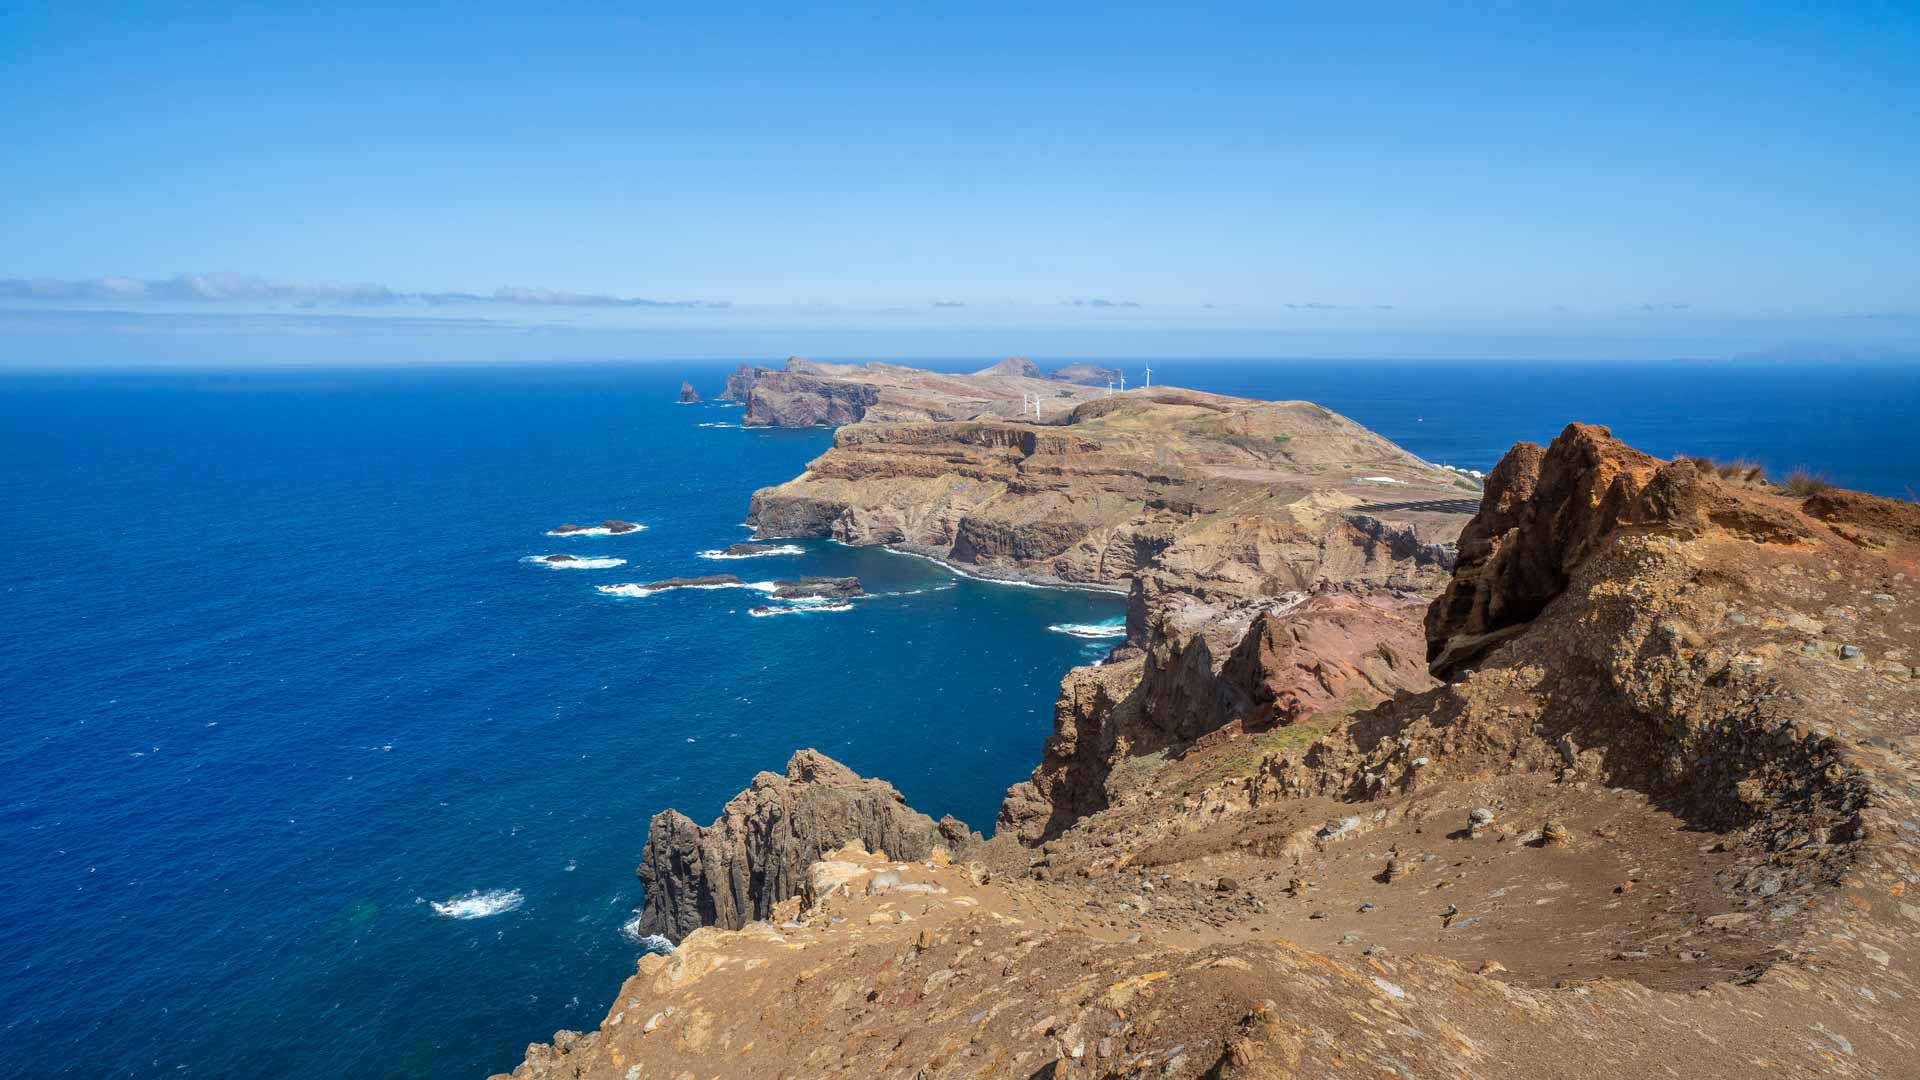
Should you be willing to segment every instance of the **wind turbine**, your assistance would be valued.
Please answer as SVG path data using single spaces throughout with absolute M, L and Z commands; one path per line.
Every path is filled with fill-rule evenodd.
M 1150 389 L 1151 385 L 1151 370 L 1150 363 L 1146 365 L 1144 372 L 1145 378 L 1144 388 Z

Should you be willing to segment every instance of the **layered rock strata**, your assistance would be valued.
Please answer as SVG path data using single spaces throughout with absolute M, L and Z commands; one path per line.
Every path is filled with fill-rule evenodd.
M 642 958 L 598 1030 L 531 1047 L 515 1078 L 608 1080 L 635 1075 L 1173 1077 L 1448 1075 L 1576 1080 L 1595 1074 L 1890 1078 L 1915 1075 L 1911 1034 L 1920 997 L 1920 911 L 1909 901 L 1920 860 L 1920 507 L 1843 492 L 1801 498 L 1639 455 L 1602 429 L 1574 425 L 1547 447 L 1517 446 L 1491 478 L 1446 591 L 1425 613 L 1426 646 L 1407 631 L 1421 604 L 1385 585 L 1260 598 L 1196 588 L 1205 665 L 1171 611 L 1145 611 L 1138 641 L 1066 681 L 1076 740 L 1118 716 L 1141 731 L 1191 721 L 1155 753 L 1111 755 L 1099 806 L 1060 824 L 1036 850 L 997 840 L 970 847 L 962 862 L 829 850 L 789 898 L 743 932 L 695 931 L 673 956 Z M 1335 707 L 1344 691 L 1383 699 L 1373 707 Z M 1418 685 L 1427 656 L 1447 683 Z
M 1253 402 L 1170 390 L 1099 398 L 1077 407 L 1057 426 L 1005 421 L 857 424 L 837 431 L 834 446 L 792 481 L 754 493 L 749 520 L 766 536 L 826 536 L 849 544 L 890 544 L 991 573 L 1122 587 L 1170 548 L 1169 572 L 1218 590 L 1250 594 L 1277 583 L 1300 590 L 1325 580 L 1437 585 L 1447 569 L 1451 544 L 1480 489 L 1452 473 L 1430 466 L 1351 421 L 1307 402 Z

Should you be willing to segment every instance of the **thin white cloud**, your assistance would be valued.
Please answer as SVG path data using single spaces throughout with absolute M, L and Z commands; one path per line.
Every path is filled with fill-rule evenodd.
M 547 308 L 724 308 L 730 306 L 726 301 L 676 300 L 561 291 L 534 287 L 502 287 L 489 294 L 454 291 L 400 291 L 376 283 L 282 282 L 245 274 L 207 273 L 152 280 L 110 276 L 79 280 L 44 278 L 0 278 L 0 299 L 33 302 L 87 301 L 208 303 L 289 302 L 304 306 L 375 307 L 414 304 L 437 306 L 460 304 L 493 304 Z

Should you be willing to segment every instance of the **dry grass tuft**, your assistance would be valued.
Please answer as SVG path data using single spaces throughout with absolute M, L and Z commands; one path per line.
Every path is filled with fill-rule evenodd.
M 1763 484 L 1766 479 L 1764 467 L 1751 459 L 1742 458 L 1721 462 L 1707 456 L 1683 455 L 1676 460 L 1690 465 L 1703 475 L 1716 475 L 1726 481 L 1738 484 Z
M 1834 485 L 1823 476 L 1804 468 L 1796 468 L 1785 478 L 1783 485 L 1790 494 L 1800 497 L 1810 496 L 1834 489 Z

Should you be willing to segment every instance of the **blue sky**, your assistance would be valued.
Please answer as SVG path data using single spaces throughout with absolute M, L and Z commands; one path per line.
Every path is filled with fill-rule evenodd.
M 1614 356 L 1723 355 L 1801 340 L 1909 346 L 1920 333 L 1920 9 L 1908 4 L 1548 4 L 1159 6 L 745 8 L 533 16 L 472 6 L 333 7 L 307 14 L 214 5 L 4 6 L 0 20 L 0 363 L 20 366 L 816 355 Z

